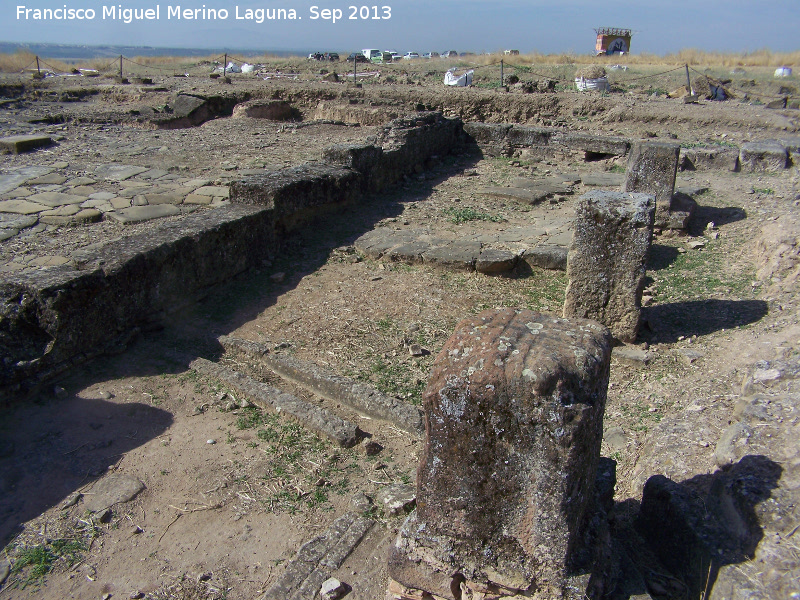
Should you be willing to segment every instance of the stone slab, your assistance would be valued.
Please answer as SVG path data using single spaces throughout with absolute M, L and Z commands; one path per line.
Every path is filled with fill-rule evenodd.
M 29 180 L 27 183 L 31 185 L 63 184 L 68 178 L 58 173 L 51 173 L 46 175 Z
M 32 202 L 25 200 L 8 200 L 0 202 L 0 212 L 28 215 L 35 214 L 45 210 L 48 210 L 49 206 Z
M 38 221 L 37 217 L 26 215 L 17 216 L 0 212 L 0 229 L 14 229 L 19 230 L 36 225 Z
M 99 200 L 107 201 L 117 197 L 117 195 L 111 192 L 100 191 L 102 192 L 95 192 L 90 194 L 88 198 Z
M 522 258 L 529 266 L 553 270 L 565 271 L 567 264 L 568 247 L 564 246 L 546 245 L 542 244 L 525 250 Z
M 745 143 L 740 147 L 739 158 L 740 168 L 742 172 L 779 172 L 787 168 L 788 164 L 788 152 L 786 147 L 779 142 L 770 139 L 770 141 Z
M 230 190 L 228 186 L 204 186 L 198 188 L 194 190 L 194 194 L 209 196 L 214 196 L 218 197 L 229 198 Z
M 50 136 L 38 135 L 20 135 L 18 136 L 11 136 L 0 138 L 0 150 L 17 154 L 28 152 L 44 147 L 50 146 L 53 142 Z
M 180 194 L 173 194 L 166 193 L 162 194 L 146 194 L 144 195 L 149 205 L 157 205 L 170 204 L 174 205 L 181 204 L 184 200 L 184 196 Z
M 64 185 L 71 186 L 85 186 L 95 184 L 96 180 L 92 178 L 83 176 L 79 176 L 66 181 Z
M 135 206 L 108 213 L 108 217 L 113 220 L 123 224 L 142 222 L 154 219 L 182 214 L 179 208 L 170 204 L 161 204 L 163 205 L 143 206 Z
M 137 477 L 121 474 L 109 474 L 98 481 L 88 491 L 84 492 L 84 508 L 92 512 L 100 512 L 116 504 L 128 502 L 145 489 L 144 485 Z
M 484 274 L 491 275 L 510 272 L 516 266 L 518 255 L 511 251 L 499 249 L 486 248 L 481 250 L 480 254 L 477 259 L 475 267 L 477 272 Z
M 27 197 L 28 201 L 33 202 L 51 207 L 54 207 L 71 204 L 79 204 L 85 201 L 87 197 L 74 194 L 70 194 L 59 192 L 41 192 Z
M 0 194 L 4 194 L 24 184 L 31 179 L 51 173 L 54 169 L 46 166 L 30 166 L 19 168 L 10 173 L 0 174 Z
M 39 221 L 51 225 L 77 225 L 98 222 L 102 219 L 102 212 L 94 208 L 85 208 L 71 215 L 52 215 L 50 216 L 42 215 Z
M 358 441 L 360 434 L 356 426 L 322 407 L 308 403 L 290 394 L 252 379 L 246 376 L 199 357 L 190 364 L 190 368 L 196 371 L 215 378 L 233 387 L 260 408 L 274 412 L 281 412 L 295 419 L 305 427 L 343 447 L 353 447 Z
M 423 261 L 430 264 L 459 270 L 472 271 L 475 269 L 475 264 L 480 253 L 481 245 L 479 242 L 454 242 L 448 245 L 434 248 L 423 254 Z
M 110 181 L 124 181 L 148 170 L 148 168 L 131 165 L 109 164 L 106 164 L 97 166 L 94 172 L 97 177 L 103 179 Z
M 199 205 L 208 205 L 212 203 L 213 198 L 212 196 L 202 195 L 191 193 L 184 198 L 183 202 L 184 204 Z
M 385 394 L 368 385 L 329 371 L 317 365 L 289 355 L 272 353 L 268 347 L 260 343 L 222 335 L 218 340 L 226 349 L 245 353 L 260 360 L 275 373 L 299 385 L 324 398 L 347 405 L 361 414 L 388 421 L 408 432 L 419 434 L 424 430 L 423 418 L 419 408 Z
M 531 205 L 537 204 L 553 194 L 549 190 L 533 189 L 527 189 L 516 187 L 493 187 L 478 188 L 477 194 L 496 198 L 507 199 L 516 201 Z

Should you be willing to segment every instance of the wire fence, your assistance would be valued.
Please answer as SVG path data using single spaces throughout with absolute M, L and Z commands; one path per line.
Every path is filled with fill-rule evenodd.
M 116 74 L 122 78 L 126 74 L 154 73 L 176 76 L 190 76 L 207 73 L 211 70 L 220 70 L 227 75 L 230 71 L 239 72 L 240 66 L 249 63 L 247 59 L 235 54 L 226 53 L 211 58 L 188 63 L 164 65 L 150 64 L 121 55 L 99 69 L 88 69 L 101 74 Z M 664 77 L 685 69 L 688 77 L 690 71 L 694 74 L 696 82 L 698 78 L 704 79 L 709 87 L 720 88 L 747 97 L 787 100 L 798 97 L 797 92 L 775 94 L 753 89 L 746 89 L 733 85 L 730 80 L 724 80 L 699 71 L 687 65 L 683 65 L 656 73 L 629 77 L 617 73 L 608 83 L 621 86 L 648 80 L 656 80 L 663 78 L 673 84 L 675 79 Z M 503 59 L 483 64 L 461 60 L 452 68 L 448 62 L 443 70 L 464 70 L 483 71 L 500 65 L 499 85 L 504 85 L 506 80 L 505 69 L 544 79 L 551 80 L 570 87 L 575 84 L 575 79 L 552 73 L 548 74 L 532 69 L 530 65 L 518 64 Z M 335 63 L 345 67 L 345 76 L 359 78 L 378 78 L 388 70 L 394 72 L 398 63 L 369 62 L 371 71 L 358 73 L 357 64 L 355 69 L 348 69 L 349 61 Z M 68 72 L 51 64 L 38 56 L 19 71 L 26 72 L 35 67 L 40 74 L 43 66 L 48 74 L 57 75 L 76 74 L 78 70 L 74 69 Z M 303 74 L 299 72 L 285 72 L 263 73 L 265 80 L 277 77 L 298 77 Z M 236 63 L 233 69 L 227 68 L 231 62 Z M 687 80 L 687 87 L 695 87 Z

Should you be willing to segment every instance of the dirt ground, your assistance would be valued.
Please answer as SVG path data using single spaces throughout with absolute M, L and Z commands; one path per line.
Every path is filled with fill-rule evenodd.
M 424 229 L 464 238 L 556 218 L 570 219 L 578 193 L 536 208 L 478 196 L 479 186 L 507 184 L 513 177 L 623 170 L 624 162 L 612 160 L 570 164 L 460 155 L 442 158 L 434 169 L 343 213 L 323 218 L 288 238 L 279 258 L 216 289 L 208 297 L 177 315 L 161 330 L 142 333 L 123 354 L 97 359 L 49 386 L 32 402 L 10 405 L 0 415 L 0 536 L 12 571 L 0 592 L 0 598 L 130 598 L 252 599 L 276 580 L 299 546 L 340 516 L 358 491 L 372 498 L 389 483 L 413 483 L 421 442 L 385 423 L 365 419 L 324 401 L 324 405 L 353 420 L 384 447 L 377 456 L 334 446 L 281 417 L 238 406 L 225 387 L 188 369 L 188 362 L 199 356 L 216 360 L 319 404 L 320 400 L 268 373 L 263 367 L 225 355 L 215 338 L 226 334 L 258 341 L 373 385 L 408 402 L 418 403 L 436 354 L 462 317 L 487 308 L 514 306 L 560 314 L 566 280 L 564 273 L 535 270 L 498 278 L 360 257 L 352 242 L 371 228 Z M 715 400 L 720 410 L 698 413 L 698 427 L 708 431 L 711 448 L 699 445 L 690 471 L 668 473 L 674 480 L 714 471 L 713 444 L 740 392 L 742 378 L 756 361 L 797 355 L 800 338 L 795 261 L 775 259 L 782 242 L 799 235 L 800 175 L 796 167 L 774 175 L 717 171 L 680 173 L 678 184 L 708 188 L 696 197 L 700 207 L 687 235 L 663 233 L 655 239 L 650 261 L 646 321 L 637 346 L 652 353 L 648 365 L 613 360 L 605 421 L 604 455 L 617 460 L 617 502 L 640 498 L 643 478 L 640 452 L 660 421 L 702 400 Z M 141 102 L 162 102 L 133 96 L 125 89 L 69 105 L 30 100 L 0 110 L 3 134 L 21 133 L 30 115 L 56 111 L 70 118 L 63 124 L 39 126 L 64 137 L 59 146 L 32 154 L 0 157 L 1 170 L 66 161 L 77 176 L 127 143 L 144 149 L 127 155 L 124 163 L 155 166 L 224 183 L 245 169 L 315 160 L 330 143 L 365 140 L 376 129 L 321 123 L 296 128 L 252 119 L 218 119 L 192 129 L 158 132 L 114 123 L 78 122 L 111 110 L 120 115 Z M 773 111 L 739 102 L 685 105 L 679 100 L 621 93 L 598 99 L 599 111 L 586 110 L 591 100 L 573 91 L 528 98 L 539 112 L 524 122 L 541 122 L 544 97 L 563 127 L 638 137 L 665 137 L 688 145 L 733 143 L 797 134 L 797 111 Z M 336 575 L 352 587 L 349 599 L 374 600 L 384 597 L 386 551 L 405 515 L 389 516 L 375 508 L 376 525 Z M 84 227 L 53 229 L 0 243 L 0 262 L 20 255 L 66 253 L 148 228 L 147 223 L 130 228 L 105 221 Z M 136 476 L 146 488 L 104 517 L 85 511 L 95 483 L 115 475 Z M 367 103 L 436 95 L 438 87 L 398 85 L 362 89 Z M 454 113 L 497 90 L 441 91 Z M 281 89 L 299 99 L 318 82 L 280 83 Z M 422 357 L 411 357 L 406 346 L 413 340 L 427 351 Z M 164 80 L 170 91 L 190 84 Z M 495 118 L 509 112 L 501 102 Z M 166 147 L 159 155 L 146 148 Z

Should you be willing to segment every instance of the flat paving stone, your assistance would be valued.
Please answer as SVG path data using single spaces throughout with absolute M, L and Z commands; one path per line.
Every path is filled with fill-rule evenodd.
M 0 150 L 2 150 L 16 154 L 28 152 L 44 147 L 52 145 L 52 139 L 50 136 L 38 135 L 19 135 L 17 136 L 11 136 L 0 138 Z
M 178 215 L 182 213 L 179 208 L 170 204 L 162 204 L 158 205 L 134 206 L 117 211 L 108 213 L 108 217 L 113 220 L 123 224 L 142 222 L 158 218 Z
M 19 230 L 10 228 L 0 229 L 0 242 L 1 242 L 14 237 L 19 233 Z
M 77 186 L 70 189 L 69 192 L 72 194 L 84 196 L 89 196 L 97 191 L 95 187 L 89 186 Z
M 552 192 L 545 190 L 535 190 L 516 187 L 511 187 L 507 188 L 501 187 L 487 187 L 477 190 L 477 194 L 496 198 L 513 200 L 531 205 L 536 204 L 546 199 Z
M 42 166 L 29 166 L 19 168 L 11 173 L 0 175 L 0 195 L 8 192 L 24 184 L 31 179 L 43 176 L 53 171 L 54 167 Z
M 137 178 L 145 180 L 152 180 L 159 179 L 168 175 L 169 175 L 169 172 L 164 170 L 158 169 L 151 169 L 138 174 Z
M 70 186 L 80 186 L 91 185 L 97 182 L 95 179 L 88 177 L 80 176 L 82 177 L 77 177 L 70 179 L 65 182 L 65 185 Z
M 514 187 L 552 194 L 572 194 L 573 190 L 571 186 L 565 182 L 552 179 L 539 180 L 528 178 L 514 178 L 511 182 L 512 187 Z
M 80 211 L 80 206 L 72 204 L 74 205 L 66 205 L 57 207 L 57 208 L 41 212 L 39 217 L 52 216 L 70 216 L 76 214 Z
M 11 213 L 25 215 L 35 214 L 45 210 L 48 210 L 49 206 L 28 201 L 29 200 L 9 200 L 0 202 L 0 212 Z
M 35 193 L 34 191 L 28 188 L 24 187 L 19 187 L 4 194 L 3 195 L 7 198 L 11 199 L 16 198 L 21 198 L 29 196 Z
M 215 196 L 225 198 L 229 198 L 229 188 L 226 186 L 205 186 L 194 190 L 195 194 L 210 196 Z
M 131 206 L 131 199 L 117 197 L 113 197 L 109 199 L 110 205 L 116 210 L 120 210 Z
M 201 195 L 192 193 L 186 196 L 184 200 L 184 204 L 205 205 L 209 205 L 213 200 L 212 196 Z
M 184 182 L 182 186 L 187 187 L 194 189 L 196 189 L 207 186 L 209 185 L 210 181 L 206 179 L 191 179 L 191 180 Z M 259 170 L 258 173 L 262 173 Z
M 29 185 L 63 184 L 68 178 L 64 176 L 57 173 L 51 173 L 28 181 Z
M 123 181 L 149 170 L 147 168 L 131 165 L 109 164 L 97 166 L 94 172 L 97 177 L 110 181 Z
M 86 196 L 81 196 L 73 194 L 68 194 L 60 192 L 42 192 L 29 196 L 27 199 L 28 201 L 46 205 L 46 206 L 53 207 L 69 204 L 78 204 L 83 202 L 86 200 Z
M 0 229 L 14 229 L 18 230 L 33 226 L 38 222 L 38 217 L 27 215 L 16 215 L 0 213 Z
M 184 200 L 184 196 L 180 194 L 145 194 L 145 197 L 149 205 L 173 204 L 174 205 L 181 204 Z
M 49 225 L 56 225 L 60 226 L 69 225 L 79 225 L 88 223 L 99 222 L 102 218 L 102 212 L 94 208 L 85 208 L 73 214 L 69 215 L 44 215 L 40 216 L 40 221 Z
M 103 200 L 107 201 L 117 197 L 117 195 L 113 193 L 109 192 L 102 191 L 100 192 L 95 192 L 89 195 L 89 198 L 97 200 Z
M 477 259 L 475 265 L 476 271 L 485 274 L 495 274 L 507 272 L 512 270 L 516 264 L 517 260 L 517 255 L 507 250 L 495 249 L 483 249 Z
M 32 260 L 30 264 L 34 266 L 44 267 L 48 267 L 59 266 L 67 263 L 71 260 L 67 257 L 56 255 L 48 255 L 44 256 L 40 256 Z
M 425 263 L 429 263 L 461 270 L 474 270 L 476 260 L 480 254 L 481 246 L 480 242 L 462 242 L 458 241 L 448 245 L 435 248 L 423 254 L 423 259 Z

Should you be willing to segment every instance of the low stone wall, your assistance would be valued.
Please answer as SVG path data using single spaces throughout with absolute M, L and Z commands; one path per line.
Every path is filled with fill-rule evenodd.
M 484 152 L 492 156 L 512 156 L 516 151 L 524 149 L 545 157 L 560 153 L 573 154 L 581 151 L 590 159 L 597 156 L 626 156 L 631 149 L 631 141 L 625 138 L 566 131 L 561 129 L 475 122 L 464 123 L 464 129 Z
M 163 223 L 140 235 L 123 238 L 68 264 L 42 271 L 7 276 L 0 284 L 0 397 L 21 397 L 40 383 L 84 361 L 124 344 L 137 330 L 202 297 L 212 287 L 256 265 L 276 252 L 283 233 L 322 211 L 361 199 L 366 191 L 377 191 L 424 167 L 431 156 L 460 150 L 465 138 L 460 121 L 446 119 L 437 113 L 427 113 L 388 124 L 375 144 L 351 149 L 334 147 L 325 153 L 328 162 L 312 163 L 253 176 L 231 185 L 231 205 L 214 210 L 191 214 L 178 221 Z

